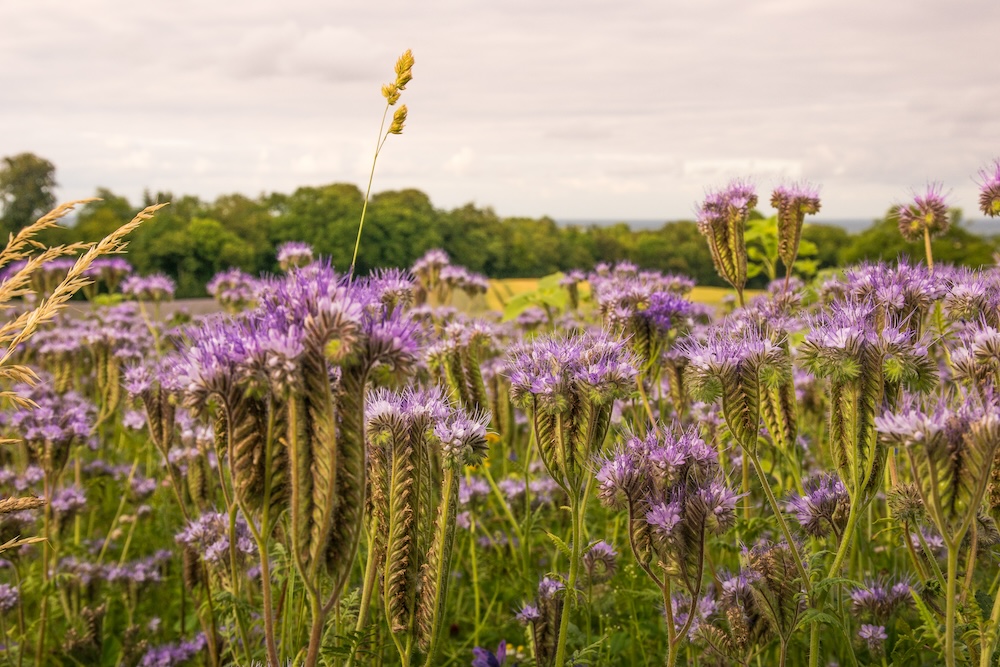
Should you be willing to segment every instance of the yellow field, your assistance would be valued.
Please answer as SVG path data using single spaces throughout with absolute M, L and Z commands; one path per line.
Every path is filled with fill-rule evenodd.
M 523 293 L 530 292 L 537 289 L 538 279 L 526 278 L 491 280 L 492 289 L 486 296 L 486 308 L 490 310 L 502 310 L 503 306 L 499 299 L 498 294 L 503 296 L 504 301 Z M 695 287 L 688 297 L 693 301 L 715 307 L 721 305 L 724 296 L 728 294 L 736 295 L 733 289 L 714 287 Z M 754 291 L 747 291 L 746 296 L 748 300 L 760 292 Z M 581 291 L 582 296 L 589 294 L 589 287 L 583 285 Z

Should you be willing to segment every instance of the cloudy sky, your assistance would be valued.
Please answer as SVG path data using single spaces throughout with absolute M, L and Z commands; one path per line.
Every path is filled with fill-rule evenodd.
M 422 0 L 418 2 L 307 0 L 33 0 L 0 3 L 0 156 L 32 151 L 56 164 L 60 199 L 88 196 L 100 185 L 137 201 L 144 188 L 213 197 L 228 192 L 290 191 L 301 185 L 366 181 L 384 102 L 379 92 L 400 52 L 410 47 L 415 55 L 414 79 L 402 97 L 411 113 L 404 135 L 390 137 L 377 168 L 374 191 L 416 186 L 443 209 L 473 202 L 504 215 L 551 216 L 560 219 L 670 219 L 689 216 L 704 191 L 736 175 L 752 176 L 763 191 L 782 181 L 806 179 L 823 187 L 823 218 L 873 217 L 930 181 L 943 181 L 954 204 L 975 212 L 975 173 L 1000 153 L 1000 3 L 995 0 L 699 0 Z

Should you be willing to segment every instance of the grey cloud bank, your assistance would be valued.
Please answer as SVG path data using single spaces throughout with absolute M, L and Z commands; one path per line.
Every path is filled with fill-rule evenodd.
M 388 143 L 373 184 L 376 190 L 413 187 L 426 191 L 438 207 L 453 207 L 471 201 L 506 214 L 571 218 L 667 219 L 688 216 L 705 189 L 736 175 L 751 175 L 763 189 L 783 180 L 803 178 L 822 185 L 824 218 L 875 216 L 931 179 L 943 181 L 953 204 L 975 212 L 975 172 L 1000 152 L 1000 60 L 994 56 L 1000 27 L 1000 2 L 736 2 L 466 2 L 447 0 L 420 3 L 262 2 L 124 2 L 117 0 L 45 1 L 0 4 L 0 91 L 0 156 L 31 150 L 57 164 L 61 198 L 88 196 L 100 185 L 135 199 L 144 188 L 212 197 L 229 192 L 287 191 L 301 185 L 366 181 L 383 102 L 379 92 L 400 52 L 411 47 L 416 58 L 413 81 L 403 97 L 411 112 L 405 133 Z

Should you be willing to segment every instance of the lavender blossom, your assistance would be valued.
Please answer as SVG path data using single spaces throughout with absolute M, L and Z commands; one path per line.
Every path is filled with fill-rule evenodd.
M 176 667 L 191 659 L 205 649 L 206 639 L 203 634 L 199 634 L 192 640 L 166 644 L 149 649 L 143 656 L 138 667 Z
M 473 660 L 470 667 L 503 667 L 506 663 L 506 641 L 501 640 L 495 653 L 480 647 L 473 648 Z
M 747 260 L 744 231 L 750 212 L 756 205 L 758 200 L 754 188 L 746 181 L 734 180 L 721 190 L 710 192 L 698 210 L 698 228 L 702 235 L 706 237 L 715 267 L 720 276 L 736 289 L 742 301 L 742 294 L 747 278 Z
M 146 301 L 159 302 L 173 299 L 176 289 L 176 283 L 165 274 L 156 273 L 145 276 L 131 275 L 122 282 L 121 289 L 125 295 L 140 301 Z
M 230 566 L 230 547 L 229 518 L 224 514 L 213 512 L 207 512 L 200 517 L 191 521 L 182 531 L 175 536 L 177 543 L 189 547 L 201 555 L 208 564 L 225 569 Z M 251 558 L 257 556 L 257 548 L 246 522 L 242 517 L 237 518 L 236 531 L 236 554 L 242 558 Z
M 0 613 L 6 613 L 16 608 L 20 602 L 20 593 L 18 588 L 8 584 L 0 584 Z
M 850 507 L 850 499 L 845 486 L 841 480 L 833 475 L 826 474 L 814 478 L 806 483 L 805 494 L 801 496 L 794 494 L 788 500 L 786 506 L 809 536 L 824 537 L 831 531 L 839 538 L 846 524 Z
M 617 570 L 617 559 L 618 553 L 611 545 L 604 541 L 599 541 L 589 547 L 583 556 L 583 563 L 590 582 L 594 584 L 600 584 L 613 578 Z
M 979 172 L 980 182 L 980 196 L 979 201 L 980 209 L 984 215 L 991 217 L 997 217 L 1000 213 L 1000 159 L 996 159 L 989 167 L 984 168 Z
M 855 611 L 859 613 L 866 614 L 880 623 L 886 622 L 895 610 L 908 605 L 912 602 L 910 582 L 905 579 L 894 583 L 883 580 L 868 580 L 861 586 L 856 588 L 849 594 Z
M 888 637 L 884 626 L 878 625 L 863 624 L 859 630 L 858 635 L 865 643 L 871 652 L 877 654 L 881 654 L 883 650 L 883 646 Z
M 288 241 L 279 246 L 277 250 L 277 258 L 282 270 L 287 272 L 292 269 L 304 267 L 313 261 L 313 249 L 309 244 L 296 241 Z
M 912 203 L 897 206 L 896 210 L 899 220 L 899 231 L 907 241 L 917 241 L 924 237 L 925 233 L 934 238 L 946 232 L 950 225 L 950 220 L 947 203 L 941 192 L 941 184 L 934 183 L 927 186 L 923 194 L 915 194 Z
M 814 215 L 820 211 L 820 203 L 818 191 L 813 187 L 804 183 L 800 183 L 776 188 L 772 193 L 771 204 L 778 212 L 778 253 L 790 276 L 798 252 L 805 215 Z

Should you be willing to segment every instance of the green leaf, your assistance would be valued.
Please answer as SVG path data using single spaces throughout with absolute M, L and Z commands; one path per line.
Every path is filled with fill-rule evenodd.
M 568 558 L 572 558 L 572 553 L 570 548 L 561 538 L 550 532 L 545 531 L 547 535 L 560 552 Z
M 848 578 L 840 577 L 836 577 L 832 578 L 828 578 L 816 583 L 813 587 L 813 590 L 819 591 L 828 589 L 835 585 L 841 584 L 851 586 L 857 586 L 857 582 Z

